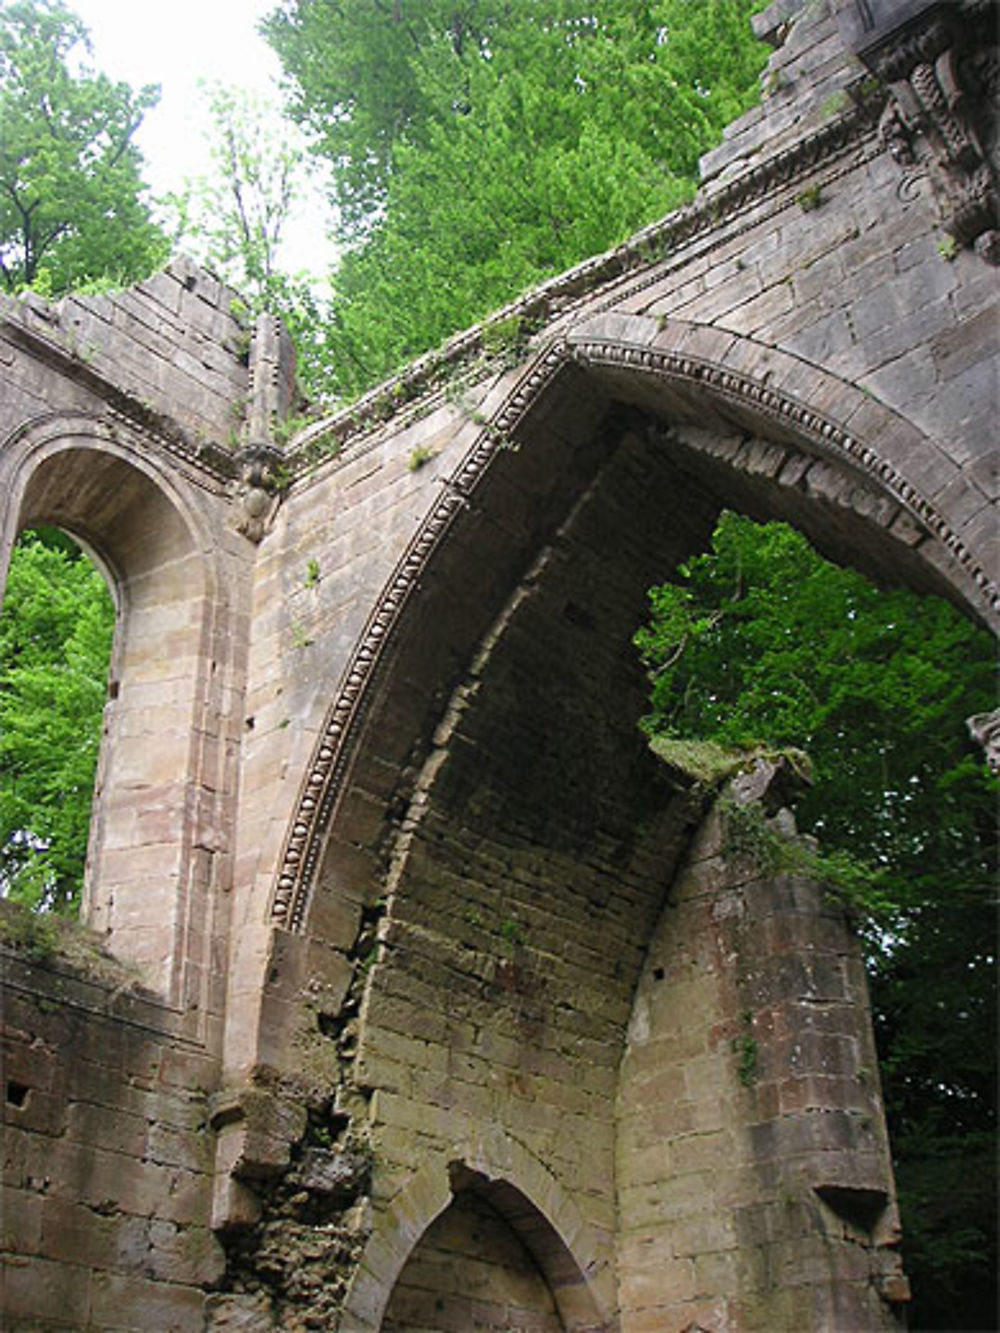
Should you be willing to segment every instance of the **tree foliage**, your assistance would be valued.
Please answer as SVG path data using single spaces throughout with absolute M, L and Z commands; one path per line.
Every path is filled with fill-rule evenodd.
M 325 314 L 306 273 L 291 274 L 283 261 L 282 248 L 295 211 L 318 198 L 312 179 L 317 174 L 304 137 L 272 101 L 249 91 L 217 84 L 204 87 L 208 109 L 211 168 L 208 175 L 189 180 L 183 193 L 169 200 L 176 215 L 177 243 L 239 291 L 251 316 L 265 309 L 283 318 L 297 346 L 299 379 L 308 393 L 322 398 L 324 370 L 320 330 Z
M 29 284 L 54 296 L 92 280 L 113 278 L 123 284 L 146 275 L 167 259 L 167 240 L 150 216 L 140 172 L 141 160 L 132 138 L 143 117 L 159 98 L 153 85 L 135 91 L 92 70 L 88 65 L 89 41 L 85 26 L 60 0 L 20 0 L 0 10 L 0 283 L 11 292 Z
M 691 196 L 699 155 L 717 140 L 723 127 L 754 99 L 764 56 L 746 21 L 754 0 L 603 0 L 584 6 L 573 0 L 429 0 L 419 6 L 362 0 L 347 6 L 325 0 L 289 0 L 266 25 L 295 90 L 293 106 L 332 167 L 333 194 L 349 249 L 335 275 L 328 351 L 336 392 L 349 396 L 543 278 L 609 246 Z
M 208 111 L 212 174 L 189 181 L 185 194 L 176 201 L 181 217 L 181 230 L 185 240 L 197 243 L 205 260 L 224 278 L 238 285 L 247 297 L 264 299 L 280 272 L 279 253 L 293 207 L 302 197 L 307 147 L 280 118 L 278 109 L 257 93 L 217 84 L 203 87 Z
M 0 622 L 0 884 L 5 895 L 39 909 L 72 910 L 78 901 L 82 880 L 115 614 L 112 600 L 100 572 L 65 537 L 52 531 L 24 533 L 11 561 Z
M 813 761 L 814 785 L 796 809 L 800 827 L 869 866 L 868 904 L 876 917 L 866 930 L 876 1031 L 903 1213 L 907 1259 L 917 1296 L 918 1328 L 986 1328 L 995 1308 L 995 1160 L 997 1061 L 996 928 L 996 784 L 966 733 L 965 717 L 994 707 L 996 659 L 994 640 L 942 600 L 901 590 L 881 591 L 861 575 L 823 560 L 794 529 L 725 514 L 715 532 L 712 549 L 680 568 L 678 581 L 651 590 L 651 620 L 635 637 L 652 677 L 652 710 L 644 725 L 654 735 L 703 738 L 727 746 L 763 745 L 803 747 Z

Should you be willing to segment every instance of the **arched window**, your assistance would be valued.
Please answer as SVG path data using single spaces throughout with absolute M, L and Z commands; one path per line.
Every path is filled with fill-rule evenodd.
M 84 877 L 93 793 L 100 748 L 115 620 L 115 603 L 104 575 L 69 536 L 57 528 L 35 528 L 23 532 L 11 560 L 0 627 L 0 893 L 39 911 L 75 912 L 79 906 Z

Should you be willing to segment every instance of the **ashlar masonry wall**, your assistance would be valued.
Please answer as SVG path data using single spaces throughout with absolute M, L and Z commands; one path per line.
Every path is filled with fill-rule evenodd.
M 830 893 L 804 875 L 763 873 L 746 828 L 760 834 L 770 799 L 757 806 L 721 801 L 699 832 L 652 938 L 635 998 L 617 1093 L 620 1287 L 623 1330 L 666 1333 L 695 1326 L 747 1330 L 896 1328 L 898 1301 L 908 1296 L 896 1250 L 900 1239 L 872 1034 L 865 1014 L 867 994 L 862 953 Z M 795 830 L 787 810 L 774 811 L 772 835 Z
M 698 794 L 652 759 L 636 729 L 645 687 L 629 638 L 645 612 L 645 590 L 705 544 L 722 506 L 795 523 L 827 553 L 889 581 L 944 594 L 985 622 L 999 609 L 993 314 L 998 237 L 981 206 L 996 183 L 988 6 L 968 0 L 956 24 L 919 0 L 893 25 L 881 0 L 780 0 L 758 20 L 775 47 L 762 104 L 730 129 L 693 204 L 548 284 L 279 448 L 277 424 L 292 407 L 292 358 L 273 319 L 242 331 L 224 287 L 183 261 L 128 294 L 2 304 L 0 324 L 0 562 L 25 522 L 60 522 L 103 560 L 123 602 L 86 909 L 109 943 L 140 965 L 151 996 L 14 959 L 11 978 L 7 1238 L 13 1257 L 5 1296 L 24 1328 L 170 1326 L 265 1330 L 412 1328 L 421 1320 L 598 1330 L 891 1327 L 906 1289 L 894 1257 L 893 1209 L 858 961 L 841 921 L 810 883 L 759 874 L 720 852 Z M 850 21 L 866 14 L 876 25 L 858 40 Z
M 203 1330 L 208 1291 L 221 1279 L 225 1264 L 224 1252 L 209 1228 L 213 1143 L 207 1131 L 208 1097 L 218 1077 L 218 1064 L 199 1044 L 184 1037 L 176 1014 L 138 986 L 134 973 L 77 944 L 70 963 L 40 929 L 17 949 L 0 949 L 3 994 L 0 1086 L 3 1096 L 3 1185 L 0 1200 L 3 1252 L 0 1286 L 3 1327 L 13 1333 L 68 1330 Z M 2 919 L 5 930 L 25 931 L 7 912 Z

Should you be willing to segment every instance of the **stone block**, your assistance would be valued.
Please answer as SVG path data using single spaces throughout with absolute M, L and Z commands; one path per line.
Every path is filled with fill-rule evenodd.
M 47 1092 L 28 1083 L 21 1083 L 27 1090 L 20 1104 L 12 1105 L 9 1098 L 4 1106 L 4 1122 L 42 1135 L 57 1136 L 65 1132 L 67 1120 L 67 1105 L 63 1096 Z M 11 1078 L 9 1071 L 4 1071 L 9 1085 L 20 1081 Z M 31 1074 L 25 1074 L 25 1078 L 30 1078 Z
M 3 1313 L 12 1330 L 52 1327 L 59 1329 L 87 1327 L 90 1313 L 91 1274 L 87 1268 L 77 1264 L 21 1255 L 7 1255 L 0 1258 L 0 1289 L 3 1299 Z
M 42 1215 L 44 1200 L 41 1194 L 33 1190 L 19 1188 L 5 1183 L 0 1189 L 0 1252 L 7 1254 L 35 1255 L 41 1252 Z M 10 1160 L 8 1158 L 6 1175 L 10 1178 Z
M 201 1333 L 204 1328 L 205 1294 L 194 1287 L 171 1283 L 150 1281 L 100 1272 L 93 1277 L 89 1320 L 100 1328 L 111 1330 L 127 1330 L 137 1333 L 141 1330 L 168 1329 L 175 1333 Z
M 164 1088 L 182 1090 L 189 1094 L 210 1093 L 218 1082 L 218 1068 L 216 1060 L 205 1052 L 168 1047 L 164 1051 L 159 1067 L 158 1081 Z
M 644 1311 L 662 1310 L 664 1306 L 691 1300 L 697 1293 L 695 1267 L 690 1259 L 674 1256 L 660 1248 L 645 1246 L 646 1253 L 641 1254 L 641 1266 L 635 1262 L 638 1257 L 631 1248 L 623 1252 L 620 1286 L 620 1301 L 623 1308 L 631 1315 Z
M 143 1273 L 148 1259 L 149 1241 L 149 1223 L 147 1218 L 133 1216 L 116 1211 L 100 1212 L 64 1199 L 53 1198 L 46 1201 L 42 1226 L 42 1251 L 46 1257 L 99 1270 L 111 1270 L 126 1273 Z
M 68 1140 L 123 1153 L 141 1159 L 145 1153 L 148 1123 L 144 1116 L 83 1101 L 70 1103 L 66 1113 L 66 1135 Z M 104 1083 L 109 1083 L 106 1071 L 102 1071 Z
M 167 1166 L 179 1166 L 196 1173 L 208 1173 L 212 1168 L 212 1143 L 204 1125 L 191 1131 L 181 1130 L 154 1122 L 149 1128 L 147 1153 L 150 1161 Z

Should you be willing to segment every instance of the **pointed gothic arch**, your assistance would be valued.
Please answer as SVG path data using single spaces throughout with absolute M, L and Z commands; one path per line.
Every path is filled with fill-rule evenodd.
M 405 1267 L 435 1223 L 464 1195 L 475 1195 L 511 1231 L 530 1256 L 553 1300 L 560 1327 L 571 1333 L 610 1333 L 617 1326 L 610 1312 L 616 1304 L 610 1251 L 583 1217 L 575 1201 L 546 1167 L 517 1139 L 498 1130 L 461 1145 L 418 1170 L 379 1217 L 367 1243 L 344 1304 L 339 1327 L 357 1333 L 380 1328 Z M 464 1295 L 460 1291 L 439 1294 Z
M 350 790 L 353 761 L 382 704 L 393 694 L 389 674 L 401 681 L 413 674 L 401 641 L 409 634 L 425 660 L 437 663 L 419 673 L 427 683 L 455 674 L 455 661 L 467 660 L 490 620 L 472 613 L 456 639 L 430 644 L 423 629 L 440 613 L 452 631 L 458 616 L 429 606 L 429 592 L 452 581 L 465 591 L 472 562 L 483 562 L 478 589 L 464 601 L 497 611 L 551 533 L 596 482 L 594 469 L 609 450 L 601 435 L 647 434 L 705 491 L 761 517 L 784 517 L 803 528 L 824 552 L 889 578 L 949 596 L 988 624 L 1000 616 L 1000 596 L 975 548 L 975 528 L 968 537 L 951 523 L 936 499 L 955 481 L 957 466 L 936 443 L 874 397 L 802 358 L 709 326 L 613 313 L 588 319 L 539 351 L 452 474 L 379 595 L 327 709 L 288 829 L 272 895 L 271 920 L 286 929 L 302 930 L 329 833 Z M 486 540 L 475 531 L 488 523 L 495 525 Z

